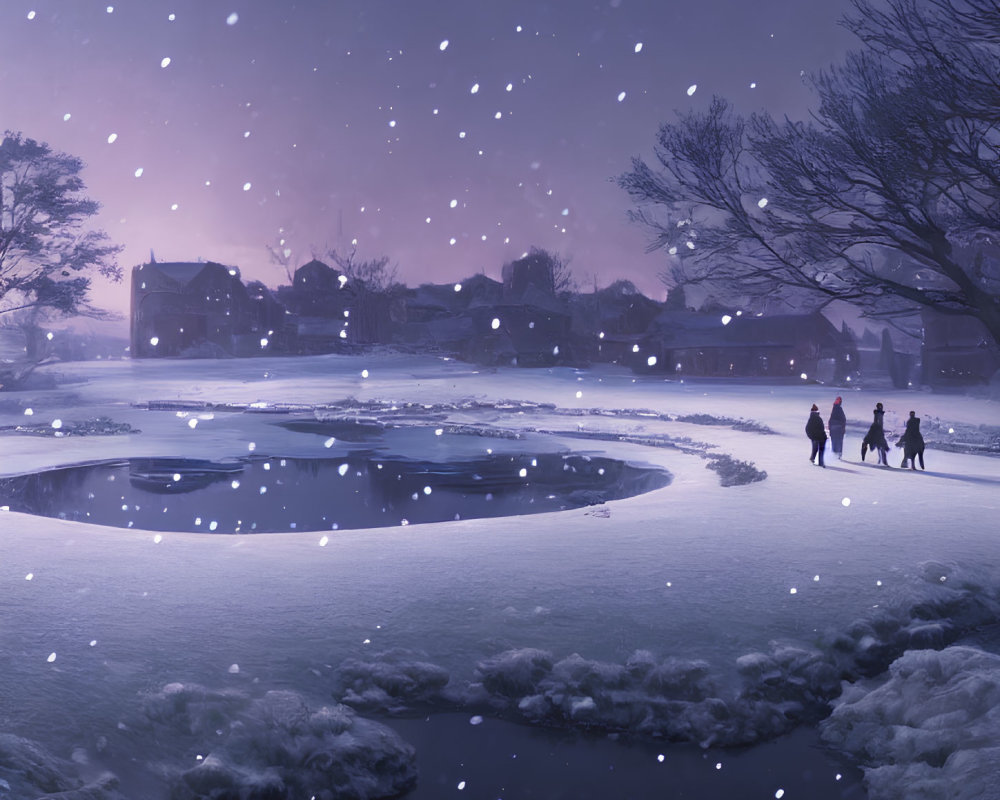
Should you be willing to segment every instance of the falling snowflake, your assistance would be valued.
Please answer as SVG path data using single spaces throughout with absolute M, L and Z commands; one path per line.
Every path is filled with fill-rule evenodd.
M 686 92 L 688 96 L 693 96 L 697 89 L 697 84 L 692 84 L 692 85 L 688 87 L 687 92 Z

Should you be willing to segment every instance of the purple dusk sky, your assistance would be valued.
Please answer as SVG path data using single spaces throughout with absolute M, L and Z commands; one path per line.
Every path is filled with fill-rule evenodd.
M 147 260 L 212 260 L 240 267 L 244 276 L 275 286 L 287 282 L 282 268 L 270 263 L 266 247 L 284 238 L 294 266 L 355 240 L 361 257 L 390 256 L 406 284 L 456 280 L 481 272 L 498 277 L 501 265 L 535 245 L 563 254 L 582 285 L 628 278 L 657 298 L 663 254 L 645 254 L 647 235 L 624 218 L 629 198 L 612 182 L 634 155 L 650 155 L 657 127 L 680 110 L 704 107 L 715 93 L 729 98 L 741 110 L 803 116 L 812 99 L 800 76 L 828 65 L 855 43 L 837 23 L 848 0 L 549 0 L 227 0 L 5 0 L 0 8 L 0 128 L 16 130 L 84 160 L 88 194 L 104 206 L 97 223 L 125 248 L 119 262 L 125 269 Z M 106 308 L 127 309 L 127 286 L 97 286 L 95 301 Z

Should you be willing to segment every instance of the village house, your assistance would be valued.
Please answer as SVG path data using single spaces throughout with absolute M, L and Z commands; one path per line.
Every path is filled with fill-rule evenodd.
M 673 373 L 679 376 L 801 378 L 838 382 L 844 381 L 857 358 L 852 338 L 839 331 L 821 314 L 756 316 L 669 310 L 661 313 L 653 323 L 648 334 L 634 345 L 629 363 L 636 371 Z
M 937 388 L 948 388 L 987 383 L 1000 368 L 1000 355 L 985 326 L 977 319 L 965 316 L 946 315 L 926 308 L 922 313 L 923 337 L 921 354 L 922 368 L 922 383 Z
M 280 286 L 277 291 L 277 299 L 287 310 L 293 330 L 289 347 L 292 353 L 325 353 L 342 351 L 347 347 L 351 333 L 352 315 L 355 302 L 355 292 L 341 272 L 314 258 L 294 271 L 291 286 Z
M 130 333 L 131 355 L 136 358 L 157 357 L 205 357 L 249 355 L 268 350 L 273 330 L 267 324 L 265 304 L 252 298 L 241 280 L 239 269 L 212 262 L 153 262 L 134 267 L 132 271 Z

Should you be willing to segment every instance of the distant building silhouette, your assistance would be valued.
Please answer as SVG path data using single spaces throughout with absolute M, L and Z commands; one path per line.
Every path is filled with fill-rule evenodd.
M 130 341 L 132 357 L 209 357 L 231 355 L 249 355 L 269 345 L 261 345 L 269 332 L 262 312 L 262 302 L 253 300 L 241 280 L 238 269 L 211 262 L 153 262 L 132 268 Z

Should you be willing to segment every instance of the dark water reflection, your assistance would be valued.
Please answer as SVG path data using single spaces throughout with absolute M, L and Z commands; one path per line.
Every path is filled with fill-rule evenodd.
M 139 458 L 74 465 L 0 480 L 0 502 L 16 511 L 123 528 L 214 533 L 252 533 L 365 528 L 547 512 L 590 505 L 647 492 L 668 485 L 670 474 L 658 469 L 637 467 L 609 458 L 575 454 L 496 454 L 444 463 L 357 452 L 338 458 L 292 458 L 253 456 L 217 462 L 174 458 Z

